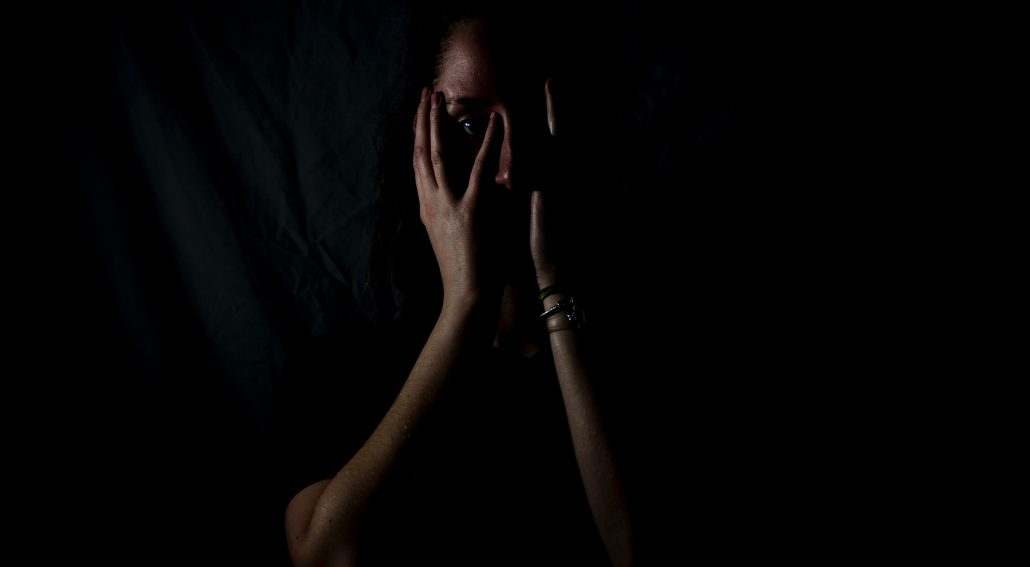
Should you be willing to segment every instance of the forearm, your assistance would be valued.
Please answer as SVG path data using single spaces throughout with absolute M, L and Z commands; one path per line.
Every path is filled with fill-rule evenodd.
M 604 429 L 595 393 L 587 373 L 580 330 L 569 329 L 550 332 L 550 342 L 572 438 L 576 458 L 592 514 L 613 565 L 629 565 L 633 563 L 633 542 L 629 508 L 607 435 Z M 545 298 L 544 307 L 549 307 L 565 297 L 559 293 Z
M 449 306 L 443 309 L 427 341 L 393 404 L 363 446 L 325 486 L 311 507 L 310 520 L 296 548 L 303 552 L 297 554 L 313 559 L 307 564 L 350 564 L 359 543 L 355 541 L 356 530 L 371 500 L 380 488 L 383 481 L 398 462 L 410 437 L 422 424 L 444 385 L 445 381 L 469 346 L 475 323 L 475 308 L 471 306 Z

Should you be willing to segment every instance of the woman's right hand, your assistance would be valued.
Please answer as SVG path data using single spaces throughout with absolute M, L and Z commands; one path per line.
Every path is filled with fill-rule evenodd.
M 429 94 L 429 89 L 424 87 L 416 118 L 413 164 L 420 207 L 420 218 L 426 228 L 443 279 L 444 305 L 466 305 L 477 302 L 486 294 L 494 291 L 493 271 L 487 263 L 491 240 L 489 223 L 484 222 L 484 200 L 482 186 L 489 182 L 493 147 L 496 143 L 497 113 L 491 113 L 488 126 L 469 176 L 467 188 L 462 194 L 449 182 L 441 120 L 441 115 L 444 111 L 441 92 Z

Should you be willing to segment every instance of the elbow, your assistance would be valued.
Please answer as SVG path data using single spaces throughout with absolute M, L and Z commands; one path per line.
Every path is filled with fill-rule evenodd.
M 294 567 L 355 567 L 357 563 L 356 555 L 353 551 L 353 546 L 344 541 L 332 541 L 320 540 L 310 537 L 303 537 L 299 539 L 290 539 L 288 545 L 291 562 Z
M 285 529 L 290 560 L 294 567 L 354 567 L 357 562 L 354 543 L 353 530 L 343 529 L 334 525 L 331 519 L 319 517 L 317 504 L 322 492 L 328 484 L 327 480 L 311 486 L 297 494 L 287 506 L 285 521 Z

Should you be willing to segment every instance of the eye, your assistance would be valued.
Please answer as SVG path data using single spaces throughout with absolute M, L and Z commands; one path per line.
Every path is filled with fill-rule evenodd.
M 485 134 L 485 131 L 488 124 L 488 120 L 481 117 L 465 117 L 457 122 L 469 136 L 479 137 Z

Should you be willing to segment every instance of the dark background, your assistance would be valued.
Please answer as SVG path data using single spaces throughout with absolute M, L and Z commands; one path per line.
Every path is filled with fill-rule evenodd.
M 286 564 L 282 517 L 286 501 L 274 414 L 277 380 L 290 353 L 312 339 L 349 328 L 367 314 L 358 287 L 365 273 L 373 210 L 373 138 L 386 91 L 396 80 L 408 9 L 404 2 L 151 2 L 144 8 L 128 3 L 64 12 L 42 52 L 48 55 L 39 113 L 54 162 L 38 171 L 40 204 L 54 227 L 33 242 L 45 251 L 33 256 L 32 302 L 14 306 L 27 312 L 25 368 L 14 380 L 39 404 L 19 426 L 45 437 L 21 436 L 21 470 L 29 481 L 26 521 L 54 553 L 101 555 L 107 563 Z M 561 14 L 570 37 L 569 112 L 595 168 L 609 169 L 611 182 L 586 209 L 610 230 L 603 252 L 612 319 L 625 329 L 620 357 L 607 378 L 620 396 L 614 411 L 649 557 L 668 549 L 725 556 L 814 553 L 811 541 L 843 537 L 832 522 L 860 501 L 868 483 L 844 489 L 838 483 L 864 464 L 840 460 L 852 430 L 833 415 L 848 403 L 850 377 L 866 368 L 861 346 L 826 334 L 842 311 L 860 311 L 861 299 L 831 309 L 829 300 L 864 274 L 843 271 L 835 261 L 852 245 L 833 228 L 851 203 L 848 191 L 827 194 L 823 142 L 807 126 L 838 119 L 817 103 L 821 87 L 799 89 L 783 38 L 761 25 L 761 16 L 641 6 Z

